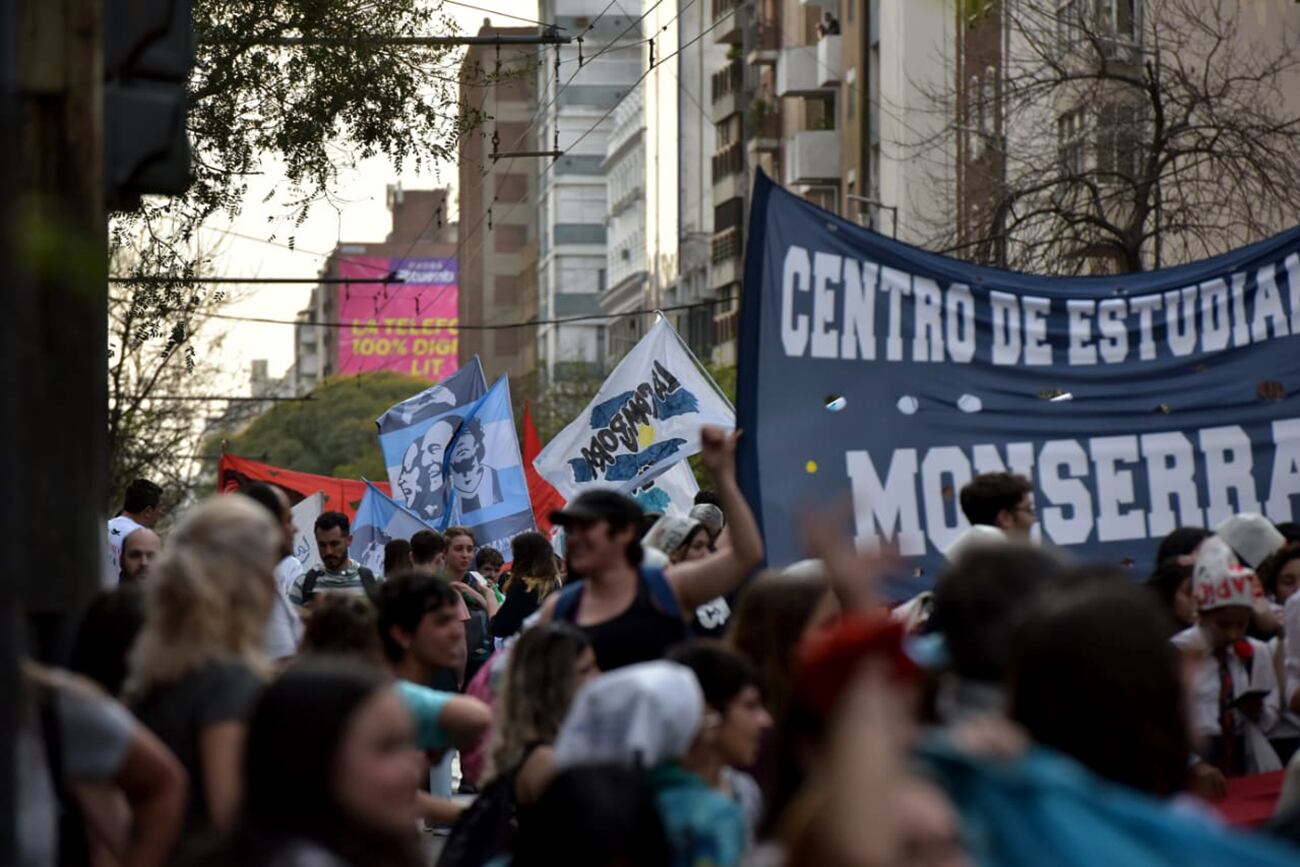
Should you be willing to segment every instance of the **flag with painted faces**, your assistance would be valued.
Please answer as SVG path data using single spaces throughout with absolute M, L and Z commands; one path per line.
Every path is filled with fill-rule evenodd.
M 478 547 L 491 547 L 500 551 L 507 562 L 513 560 L 509 541 L 520 532 L 536 529 L 512 410 L 508 379 L 502 375 L 483 396 L 465 409 L 462 420 L 445 452 L 446 482 L 444 503 L 439 530 L 455 524 L 473 529 Z
M 488 391 L 480 359 L 476 357 L 450 377 L 393 406 L 377 419 L 379 439 L 394 499 L 425 522 L 439 522 L 444 515 L 448 482 L 446 452 L 471 406 Z
M 395 539 L 409 539 L 417 532 L 431 527 L 367 481 L 367 489 L 352 526 L 352 541 L 349 551 L 350 558 L 379 576 L 384 573 L 384 556 L 386 544 Z
M 568 501 L 586 489 L 604 487 L 630 494 L 673 465 L 700 451 L 700 430 L 703 425 L 715 425 L 730 429 L 735 427 L 735 411 L 691 354 L 667 320 L 662 318 L 615 368 L 591 402 L 535 459 L 534 466 Z

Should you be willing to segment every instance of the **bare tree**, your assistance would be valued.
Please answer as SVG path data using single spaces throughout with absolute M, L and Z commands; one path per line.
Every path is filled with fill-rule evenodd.
M 218 365 L 224 335 L 207 325 L 219 305 L 230 299 L 221 294 L 201 291 L 193 284 L 147 282 L 112 286 L 109 295 L 109 403 L 108 426 L 110 514 L 119 507 L 126 487 L 134 478 L 147 477 L 163 486 L 170 505 L 186 501 L 197 485 L 198 457 L 206 414 L 214 405 L 194 398 L 224 393 Z M 168 272 L 170 266 L 182 267 L 191 276 L 203 273 L 210 256 L 187 249 L 176 249 L 153 238 L 140 238 L 136 244 L 123 235 L 114 235 L 113 273 L 133 276 Z M 200 329 L 205 330 L 199 347 Z
M 933 219 L 930 245 L 984 263 L 1039 273 L 1070 274 L 1140 271 L 1213 255 L 1265 237 L 1300 221 L 1300 36 L 1274 12 L 1275 21 L 1261 20 L 1257 5 L 1225 0 L 986 0 L 967 3 L 954 85 L 928 97 L 952 121 L 942 134 L 957 142 L 958 180 L 951 211 Z

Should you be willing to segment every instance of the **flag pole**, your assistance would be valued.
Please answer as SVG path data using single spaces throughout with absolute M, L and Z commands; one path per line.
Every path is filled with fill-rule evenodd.
M 691 349 L 660 309 L 655 309 L 655 314 L 659 317 L 659 321 L 666 325 L 681 347 L 716 393 L 730 410 L 735 414 L 735 407 Z

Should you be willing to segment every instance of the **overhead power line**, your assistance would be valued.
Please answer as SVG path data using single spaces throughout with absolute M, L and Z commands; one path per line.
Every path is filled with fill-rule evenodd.
M 442 0 L 446 4 L 488 13 L 488 14 L 539 25 L 560 30 L 567 30 L 568 28 L 559 25 L 500 11 L 455 0 Z
M 719 305 L 735 300 L 733 295 L 704 301 L 653 309 L 639 309 L 621 313 L 591 314 L 568 317 L 522 321 L 510 323 L 476 324 L 463 324 L 438 326 L 436 330 L 455 331 L 490 331 L 546 325 L 560 325 L 574 322 L 611 320 L 631 316 L 673 312 Z M 333 321 L 303 321 L 221 314 L 209 314 L 208 318 L 264 324 L 292 325 L 307 327 L 339 328 L 356 327 L 357 323 Z

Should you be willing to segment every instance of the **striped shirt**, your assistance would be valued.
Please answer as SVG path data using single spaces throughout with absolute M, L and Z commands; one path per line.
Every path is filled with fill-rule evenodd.
M 344 593 L 354 595 L 364 595 L 365 589 L 360 576 L 360 565 L 349 558 L 341 571 L 335 572 L 321 567 L 312 589 L 313 594 L 328 593 Z M 304 573 L 296 578 L 288 595 L 291 602 L 296 605 L 301 606 L 305 604 L 303 588 L 308 573 Z

